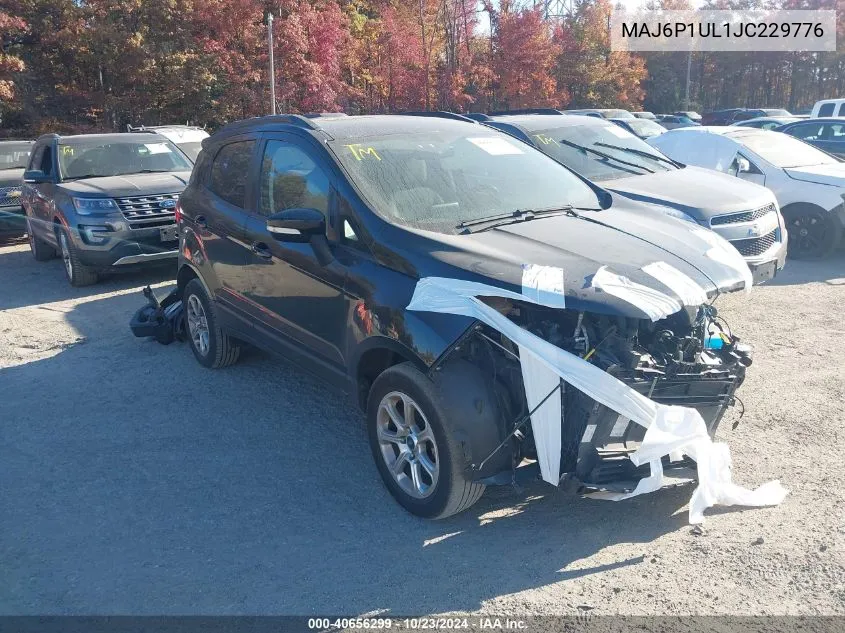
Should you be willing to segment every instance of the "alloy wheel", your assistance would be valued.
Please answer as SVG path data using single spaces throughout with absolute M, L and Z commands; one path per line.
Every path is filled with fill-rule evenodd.
M 395 391 L 385 395 L 379 406 L 377 416 L 377 434 L 381 455 L 388 470 L 399 487 L 410 496 L 419 499 L 427 498 L 435 491 L 438 481 L 440 464 L 437 445 L 432 428 L 418 404 L 406 394 Z
M 789 234 L 790 242 L 789 247 L 795 255 L 807 257 L 817 256 L 824 248 L 826 238 L 827 224 L 822 216 L 817 213 L 807 213 L 793 218 L 789 225 Z
M 188 297 L 187 308 L 187 317 L 188 327 L 194 346 L 201 356 L 206 357 L 209 351 L 209 333 L 206 315 L 201 301 L 196 295 L 192 294 Z

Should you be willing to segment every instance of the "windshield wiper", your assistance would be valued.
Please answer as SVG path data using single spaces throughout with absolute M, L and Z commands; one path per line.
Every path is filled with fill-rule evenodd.
M 565 139 L 557 139 L 559 142 L 578 150 L 595 154 L 596 155 L 607 160 L 611 160 L 650 173 L 654 173 L 654 171 L 643 165 L 637 163 L 629 162 L 591 147 L 583 146 Z M 598 145 L 603 145 L 600 143 L 595 143 Z
M 665 162 L 677 168 L 677 164 L 669 158 L 638 149 L 612 145 L 601 142 L 595 142 L 596 145 L 629 153 L 655 160 Z
M 460 229 L 462 233 L 471 233 L 513 223 L 532 220 L 539 216 L 559 214 L 565 214 L 575 217 L 579 217 L 578 210 L 587 211 L 600 211 L 600 208 L 587 208 L 575 207 L 572 205 L 565 205 L 558 207 L 554 207 L 536 210 L 530 209 L 517 209 L 512 212 L 500 214 L 472 220 L 463 221 L 454 228 Z M 483 225 L 483 228 L 477 228 Z
M 102 174 L 95 174 L 91 173 L 77 176 L 67 176 L 61 179 L 66 182 L 69 181 L 84 179 L 94 178 L 107 177 L 106 175 Z

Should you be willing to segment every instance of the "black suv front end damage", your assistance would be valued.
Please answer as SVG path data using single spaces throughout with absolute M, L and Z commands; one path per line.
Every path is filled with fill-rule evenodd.
M 490 296 L 484 302 L 521 327 L 560 348 L 592 363 L 639 393 L 659 404 L 693 408 L 701 414 L 712 439 L 727 409 L 735 403 L 735 393 L 745 379 L 745 371 L 752 361 L 752 349 L 732 333 L 713 305 L 686 308 L 658 321 L 557 309 Z M 534 477 L 538 473 L 537 458 L 517 346 L 499 331 L 479 323 L 469 330 L 431 367 L 431 375 L 449 371 L 450 363 L 476 366 L 491 385 L 488 392 L 495 401 L 486 405 L 498 412 L 502 442 L 479 460 L 477 451 L 468 467 L 472 477 L 487 484 L 505 484 Z M 631 492 L 640 480 L 650 475 L 648 464 L 637 466 L 629 459 L 643 441 L 645 428 L 562 382 L 560 482 L 584 494 L 597 491 Z M 697 465 L 687 456 L 663 457 L 664 474 L 680 480 L 692 480 Z

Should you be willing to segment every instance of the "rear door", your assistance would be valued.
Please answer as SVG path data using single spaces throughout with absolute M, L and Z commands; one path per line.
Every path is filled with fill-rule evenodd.
M 221 306 L 240 314 L 247 312 L 245 296 L 249 283 L 247 268 L 249 256 L 245 234 L 246 210 L 252 203 L 249 175 L 257 168 L 257 138 L 248 136 L 234 137 L 218 148 L 201 166 L 201 186 L 190 186 L 180 198 L 184 223 L 195 236 L 202 254 L 203 277 L 209 289 Z
M 346 271 L 336 258 L 328 263 L 320 263 L 311 244 L 277 240 L 266 228 L 267 217 L 282 210 L 293 208 L 315 208 L 326 216 L 327 236 L 331 249 L 337 248 L 333 223 L 337 174 L 309 139 L 285 133 L 269 133 L 262 146 L 256 200 L 247 220 L 247 237 L 250 247 L 250 288 L 247 294 L 253 317 L 265 330 L 268 344 L 279 352 L 307 364 L 312 371 L 333 382 L 343 382 L 345 378 L 345 346 L 349 306 L 344 290 Z

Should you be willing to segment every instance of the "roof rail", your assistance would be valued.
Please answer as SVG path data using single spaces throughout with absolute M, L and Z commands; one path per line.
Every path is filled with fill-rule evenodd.
M 550 108 L 522 108 L 520 109 L 516 109 L 490 112 L 493 115 L 504 115 L 527 114 L 558 115 L 564 114 L 561 110 Z
M 297 114 L 279 114 L 275 115 L 268 115 L 257 117 L 253 117 L 232 122 L 222 127 L 218 132 L 234 132 L 243 128 L 248 128 L 265 123 L 275 123 L 292 125 L 301 128 L 311 130 L 316 130 L 320 129 L 318 124 L 311 118 Z
M 489 121 L 492 118 L 488 115 L 483 113 L 466 113 L 466 117 L 476 121 L 483 122 Z
M 447 111 L 410 111 L 399 113 L 400 115 L 411 116 L 415 116 L 437 118 L 442 118 L 475 123 L 476 121 L 469 117 L 461 114 Z

